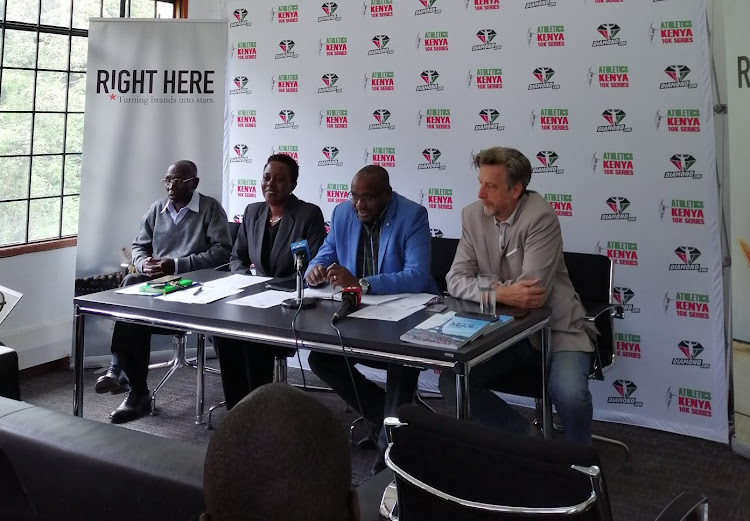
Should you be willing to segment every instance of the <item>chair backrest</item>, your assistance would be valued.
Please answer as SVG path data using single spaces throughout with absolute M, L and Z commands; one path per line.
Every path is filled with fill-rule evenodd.
M 233 221 L 229 221 L 229 227 L 231 238 L 232 246 L 236 241 L 241 223 Z
M 441 292 L 447 292 L 447 287 L 446 276 L 449 271 L 454 259 L 459 241 L 458 239 L 431 237 L 431 272 L 433 277 Z
M 564 252 L 564 258 L 570 279 L 583 304 L 588 313 L 594 308 L 613 304 L 613 266 L 611 261 L 606 255 L 581 253 Z M 594 324 L 600 333 L 597 339 L 597 355 L 593 372 L 598 380 L 602 378 L 602 371 L 614 363 L 615 355 L 612 314 L 608 311 L 597 316 Z
M 396 475 L 400 521 L 453 519 L 472 520 L 546 519 L 611 520 L 611 515 L 597 454 L 592 448 L 572 445 L 560 440 L 533 439 L 435 414 L 413 405 L 405 405 L 399 411 L 400 426 L 389 429 L 392 444 L 387 454 L 387 463 Z M 546 509 L 566 507 L 567 515 L 548 513 L 544 515 L 533 509 Z M 592 476 L 571 467 L 576 465 L 598 475 Z M 575 513 L 576 507 L 582 511 Z

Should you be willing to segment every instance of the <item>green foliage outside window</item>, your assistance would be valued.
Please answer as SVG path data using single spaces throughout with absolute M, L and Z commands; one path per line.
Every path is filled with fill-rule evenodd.
M 84 117 L 88 24 L 89 17 L 119 17 L 121 9 L 132 18 L 172 17 L 172 3 L 150 0 L 0 0 L 0 247 L 73 236 L 77 233 Z

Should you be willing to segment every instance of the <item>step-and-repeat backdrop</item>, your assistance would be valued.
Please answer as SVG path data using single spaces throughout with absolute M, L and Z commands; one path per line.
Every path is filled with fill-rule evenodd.
M 614 298 L 625 307 L 625 319 L 616 322 L 617 363 L 602 382 L 591 382 L 597 418 L 631 423 L 727 442 L 727 405 L 718 212 L 709 56 L 703 0 L 535 0 L 383 0 L 307 2 L 263 1 L 228 1 L 229 37 L 228 92 L 229 118 L 226 204 L 230 215 L 240 217 L 246 204 L 261 200 L 260 181 L 267 156 L 283 152 L 297 159 L 301 168 L 297 196 L 319 205 L 328 217 L 336 204 L 346 201 L 352 177 L 366 163 L 387 167 L 395 190 L 428 208 L 433 235 L 460 237 L 460 209 L 476 199 L 477 181 L 470 164 L 477 150 L 498 144 L 521 149 L 534 164 L 531 188 L 543 194 L 559 214 L 567 251 L 606 253 L 616 264 Z

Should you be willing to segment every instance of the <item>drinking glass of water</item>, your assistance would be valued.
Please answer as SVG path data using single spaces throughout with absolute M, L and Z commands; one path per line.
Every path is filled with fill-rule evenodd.
M 496 311 L 496 300 L 495 289 L 497 285 L 497 275 L 493 274 L 478 274 L 477 277 L 480 299 L 480 313 L 495 315 Z

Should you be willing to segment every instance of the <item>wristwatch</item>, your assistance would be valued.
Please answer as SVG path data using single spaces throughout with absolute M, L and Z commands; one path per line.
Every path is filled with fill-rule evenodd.
M 358 282 L 359 285 L 361 289 L 362 294 L 368 294 L 370 289 L 370 285 L 368 281 L 364 278 L 360 278 Z

